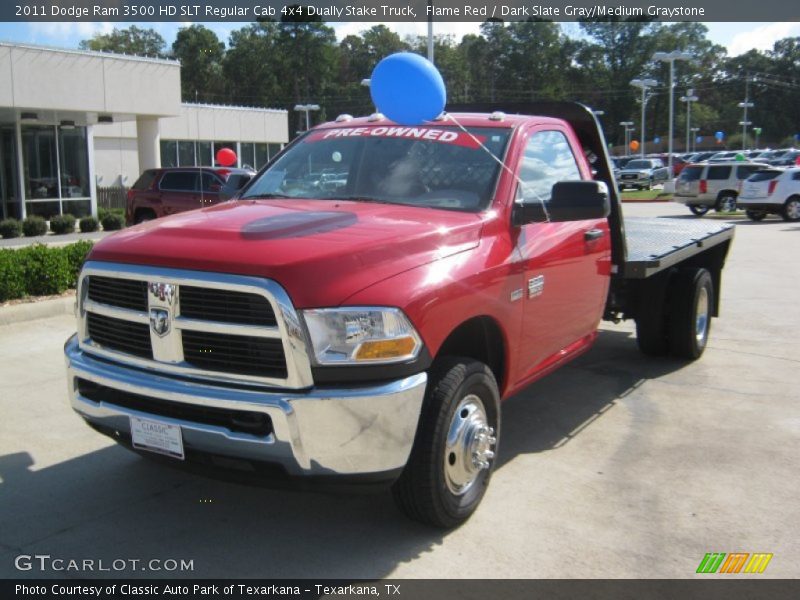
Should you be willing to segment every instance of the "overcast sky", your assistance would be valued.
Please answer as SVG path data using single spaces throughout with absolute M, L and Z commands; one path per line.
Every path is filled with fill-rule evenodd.
M 92 37 L 96 33 L 110 32 L 114 27 L 123 28 L 133 24 L 144 28 L 151 27 L 157 30 L 171 46 L 179 28 L 186 25 L 178 22 L 154 23 L 67 22 L 59 23 L 12 23 L 2 22 L 0 26 L 0 40 L 13 42 L 30 43 L 69 48 L 75 48 L 81 40 Z M 706 23 L 711 41 L 727 47 L 729 55 L 734 56 L 752 49 L 765 50 L 771 49 L 774 41 L 791 36 L 800 36 L 800 23 L 765 22 L 761 23 Z M 435 23 L 436 34 L 452 34 L 459 40 L 464 34 L 478 31 L 479 23 Z M 384 23 L 402 36 L 409 34 L 426 35 L 427 23 Z M 340 39 L 351 33 L 357 33 L 371 27 L 372 22 L 331 23 Z M 246 23 L 215 23 L 202 23 L 215 32 L 226 43 L 231 30 L 242 28 Z M 579 27 L 576 23 L 565 23 L 561 25 L 568 35 L 578 35 Z

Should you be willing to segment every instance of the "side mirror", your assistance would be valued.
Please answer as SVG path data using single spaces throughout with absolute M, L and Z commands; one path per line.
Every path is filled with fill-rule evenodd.
M 606 218 L 610 211 L 607 185 L 601 181 L 582 181 L 564 181 L 555 183 L 552 188 L 550 199 L 543 204 L 539 199 L 529 199 L 514 204 L 512 216 L 512 224 L 518 226 L 534 222 L 544 222 L 548 220 L 552 222 L 562 222 Z
M 610 212 L 608 189 L 605 183 L 601 181 L 562 181 L 553 185 L 551 199 L 547 206 L 548 213 L 551 221 L 559 222 L 595 219 L 601 219 L 607 217 Z

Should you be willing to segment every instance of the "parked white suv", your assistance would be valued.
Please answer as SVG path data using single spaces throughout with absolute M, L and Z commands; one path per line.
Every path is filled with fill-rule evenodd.
M 702 216 L 712 208 L 719 212 L 730 212 L 735 210 L 740 187 L 742 182 L 757 171 L 769 167 L 764 163 L 740 161 L 728 161 L 719 163 L 707 163 L 691 164 L 684 167 L 676 181 L 673 201 L 684 204 L 697 216 Z
M 748 217 L 754 221 L 760 221 L 768 214 L 778 214 L 786 221 L 800 221 L 800 167 L 781 169 L 772 167 L 757 171 L 743 183 L 741 194 L 737 201 L 738 207 L 744 209 Z

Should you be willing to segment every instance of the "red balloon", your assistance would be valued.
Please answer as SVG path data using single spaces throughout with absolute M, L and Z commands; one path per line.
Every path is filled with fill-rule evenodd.
M 216 154 L 216 162 L 220 165 L 228 167 L 236 164 L 237 160 L 237 155 L 232 149 L 228 148 L 221 148 Z

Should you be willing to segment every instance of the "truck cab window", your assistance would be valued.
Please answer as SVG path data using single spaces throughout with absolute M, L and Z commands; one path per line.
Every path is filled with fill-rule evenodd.
M 520 184 L 518 184 L 516 200 L 541 200 L 546 201 L 550 199 L 552 186 L 558 181 L 573 180 L 581 180 L 581 175 L 575 158 L 565 135 L 558 130 L 535 132 L 529 139 L 525 147 L 524 154 L 519 172 Z

